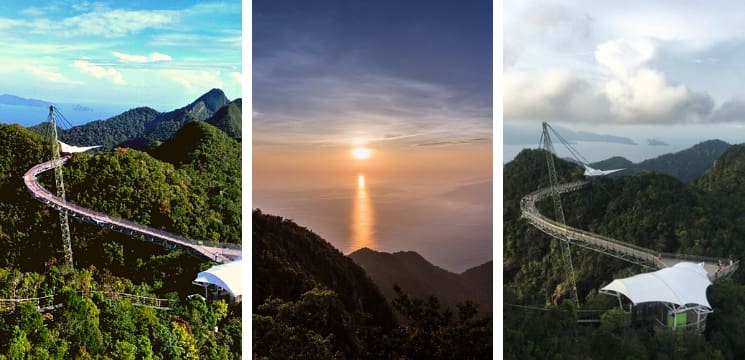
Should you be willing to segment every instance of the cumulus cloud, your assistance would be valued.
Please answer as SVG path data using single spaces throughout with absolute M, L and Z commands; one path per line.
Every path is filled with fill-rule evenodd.
M 518 120 L 522 119 L 541 120 L 588 121 L 599 120 L 608 116 L 609 103 L 600 91 L 584 80 L 570 72 L 558 70 L 538 73 L 511 71 L 504 74 L 504 115 L 506 119 Z
M 710 120 L 713 122 L 745 122 L 745 98 L 735 98 L 724 102 L 717 110 L 712 113 Z
M 598 63 L 606 67 L 614 77 L 603 85 L 603 91 L 611 105 L 611 110 L 618 121 L 632 123 L 649 123 L 694 122 L 706 119 L 713 107 L 713 100 L 706 94 L 694 93 L 681 84 L 674 84 L 667 80 L 664 74 L 651 68 L 647 64 L 655 55 L 655 45 L 649 41 L 645 40 L 630 41 L 624 40 L 614 40 L 600 45 L 595 53 L 595 57 Z
M 707 94 L 693 92 L 684 85 L 670 82 L 661 71 L 650 68 L 648 62 L 654 58 L 656 45 L 648 40 L 631 41 L 617 40 L 600 44 L 595 53 L 595 59 L 606 71 L 608 78 L 603 81 L 592 83 L 569 71 L 552 71 L 537 73 L 507 72 L 504 77 L 505 117 L 511 119 L 582 121 L 609 120 L 621 123 L 656 123 L 699 122 L 707 119 L 714 105 L 712 98 Z
M 110 78 L 113 83 L 121 85 L 125 83 L 124 79 L 121 73 L 117 70 L 113 68 L 107 68 L 97 65 L 85 60 L 78 60 L 73 63 L 74 67 L 97 78 Z
M 134 55 L 118 52 L 113 52 L 111 53 L 122 62 L 143 63 L 165 61 L 170 61 L 173 59 L 168 55 L 156 52 L 152 53 L 148 56 L 144 55 Z

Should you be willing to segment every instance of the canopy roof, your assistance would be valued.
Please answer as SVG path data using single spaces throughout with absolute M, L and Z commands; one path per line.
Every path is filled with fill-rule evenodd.
M 205 271 L 198 273 L 194 282 L 204 284 L 213 284 L 229 292 L 232 297 L 242 296 L 242 259 L 241 259 L 228 263 L 215 266 Z
M 706 288 L 712 284 L 703 265 L 689 262 L 680 262 L 671 267 L 653 272 L 640 274 L 627 278 L 615 280 L 599 291 L 608 294 L 623 294 L 635 304 L 647 302 L 664 302 L 673 304 L 683 307 L 690 304 L 703 306 L 710 310 L 711 308 L 706 297 Z
M 97 146 L 81 147 L 69 145 L 63 142 L 58 140 L 59 143 L 61 148 L 61 152 L 66 153 L 75 153 L 82 152 L 100 147 L 101 147 L 101 145 Z

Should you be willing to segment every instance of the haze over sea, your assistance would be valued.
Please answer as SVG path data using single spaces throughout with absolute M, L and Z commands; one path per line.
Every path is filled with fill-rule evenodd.
M 104 120 L 117 115 L 129 109 L 127 105 L 82 105 L 84 109 L 68 104 L 54 104 L 73 126 L 81 125 L 96 120 Z M 46 107 L 34 106 L 14 105 L 0 104 L 0 123 L 16 123 L 26 127 L 35 125 L 47 120 L 48 110 Z
M 415 251 L 436 265 L 457 273 L 492 259 L 492 184 L 489 166 L 460 174 L 443 171 L 386 172 L 368 168 L 345 171 L 326 167 L 293 175 L 266 176 L 270 171 L 265 165 L 272 161 L 261 161 L 255 152 L 253 198 L 253 206 L 267 213 L 280 215 L 312 230 L 347 255 L 363 246 L 384 252 Z

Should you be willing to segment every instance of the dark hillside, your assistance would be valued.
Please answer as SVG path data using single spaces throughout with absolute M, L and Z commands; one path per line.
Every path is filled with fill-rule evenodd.
M 383 296 L 361 267 L 314 233 L 278 216 L 266 215 L 255 209 L 253 213 L 253 225 L 252 242 L 254 258 L 253 263 L 253 303 L 255 308 L 273 297 L 285 300 L 296 300 L 305 292 L 317 287 L 323 287 L 335 291 L 349 312 L 362 311 L 372 314 L 376 322 L 388 328 L 394 324 L 391 310 Z
M 404 292 L 415 297 L 424 298 L 435 296 L 441 301 L 443 305 L 455 309 L 456 304 L 470 300 L 480 305 L 480 309 L 485 312 L 491 312 L 491 290 L 492 286 L 491 269 L 491 263 L 487 263 L 475 268 L 470 269 L 462 274 L 456 274 L 445 270 L 430 263 L 419 254 L 413 251 L 389 253 L 375 251 L 367 248 L 363 248 L 348 255 L 368 273 L 389 302 L 396 298 L 394 284 L 398 285 Z

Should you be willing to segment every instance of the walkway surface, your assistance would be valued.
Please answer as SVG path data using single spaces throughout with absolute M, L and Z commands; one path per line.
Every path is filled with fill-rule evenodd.
M 522 198 L 520 204 L 522 216 L 535 227 L 547 234 L 560 240 L 567 241 L 571 244 L 616 257 L 626 261 L 646 267 L 660 269 L 672 266 L 682 261 L 703 263 L 710 279 L 714 281 L 727 277 L 737 269 L 740 261 L 732 261 L 728 259 L 667 253 L 663 253 L 618 240 L 565 225 L 544 216 L 537 210 L 536 203 L 551 194 L 550 188 L 543 188 L 529 194 Z M 578 181 L 559 185 L 557 190 L 560 194 L 578 190 L 588 185 L 590 181 Z
M 54 208 L 59 211 L 65 211 L 70 215 L 87 222 L 122 233 L 129 236 L 140 236 L 146 240 L 156 243 L 168 248 L 177 248 L 202 258 L 224 263 L 237 259 L 242 254 L 240 245 L 224 243 L 212 243 L 204 241 L 196 241 L 158 229 L 107 215 L 107 214 L 88 209 L 68 201 L 59 198 L 39 184 L 37 176 L 42 173 L 65 163 L 71 156 L 66 156 L 56 160 L 50 161 L 34 166 L 23 175 L 25 185 L 33 197 L 37 200 Z

